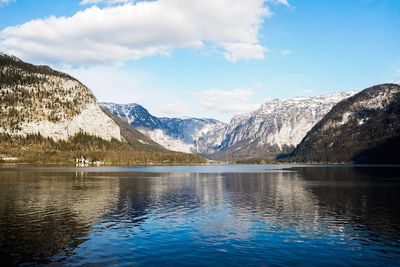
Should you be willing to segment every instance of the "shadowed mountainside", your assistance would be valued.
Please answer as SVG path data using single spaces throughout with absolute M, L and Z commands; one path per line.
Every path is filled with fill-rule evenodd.
M 396 84 L 382 84 L 366 89 L 350 98 L 338 103 L 306 136 L 293 152 L 283 159 L 298 162 L 328 162 L 339 163 L 343 162 L 366 163 L 399 163 L 400 159 L 398 156 L 400 145 L 400 85 Z

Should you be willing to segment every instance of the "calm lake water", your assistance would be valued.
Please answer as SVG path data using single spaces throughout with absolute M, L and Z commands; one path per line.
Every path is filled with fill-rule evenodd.
M 76 169 L 72 168 L 0 168 L 0 258 L 2 266 L 16 265 L 117 266 L 349 266 L 400 266 L 400 167 L 311 166 L 257 165 L 234 165 L 226 166 Z

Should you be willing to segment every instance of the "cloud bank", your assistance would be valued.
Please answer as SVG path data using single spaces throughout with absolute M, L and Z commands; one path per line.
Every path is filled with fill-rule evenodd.
M 254 95 L 254 91 L 250 89 L 246 88 L 238 88 L 231 90 L 205 90 L 194 94 L 201 107 L 222 113 L 235 115 L 237 114 L 241 114 L 256 110 L 260 105 L 251 101 L 251 99 Z
M 158 0 L 133 2 L 102 7 L 94 5 L 69 17 L 51 17 L 33 20 L 20 25 L 5 28 L 0 33 L 0 49 L 21 57 L 27 60 L 75 65 L 112 64 L 119 63 L 129 60 L 136 60 L 146 57 L 160 55 L 168 55 L 175 49 L 183 48 L 204 49 L 211 48 L 218 51 L 227 60 L 233 62 L 252 59 L 263 59 L 267 50 L 265 46 L 259 40 L 260 29 L 264 19 L 272 14 L 263 0 Z M 123 0 L 82 0 L 81 5 L 111 2 L 116 3 L 127 2 Z M 277 1 L 283 4 L 287 1 Z

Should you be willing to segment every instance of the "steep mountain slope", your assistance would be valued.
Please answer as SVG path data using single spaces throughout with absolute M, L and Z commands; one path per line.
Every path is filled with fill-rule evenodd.
M 350 98 L 339 103 L 311 130 L 288 158 L 289 160 L 307 162 L 346 162 L 369 163 L 400 163 L 398 152 L 400 148 L 400 85 L 394 84 L 382 84 L 366 89 Z
M 111 117 L 114 121 L 120 128 L 122 137 L 131 145 L 135 147 L 135 148 L 142 149 L 148 151 L 166 151 L 166 149 L 145 135 L 135 129 L 125 121 L 116 116 L 103 107 L 100 108 L 107 114 L 107 115 Z
M 111 164 L 183 164 L 204 163 L 205 159 L 196 155 L 179 153 L 168 151 L 147 137 L 116 117 L 102 110 L 96 99 L 88 88 L 72 77 L 64 73 L 58 72 L 46 66 L 37 66 L 23 62 L 16 57 L 0 54 L 0 154 L 4 154 L 3 158 L 18 158 L 20 162 L 39 163 L 55 163 L 70 164 L 75 162 L 75 157 L 83 155 L 94 161 L 104 161 Z
M 273 157 L 279 154 L 291 151 L 302 139 L 311 128 L 338 102 L 353 95 L 354 91 L 344 93 L 336 93 L 323 96 L 309 97 L 300 97 L 292 99 L 282 100 L 277 99 L 266 102 L 257 110 L 251 113 L 234 117 L 223 131 L 214 132 L 210 132 L 214 137 L 206 136 L 199 139 L 197 143 L 201 147 L 208 139 L 215 138 L 222 141 L 217 146 L 209 147 L 209 152 L 213 152 L 212 158 L 223 159 L 237 159 L 258 158 Z
M 36 66 L 23 62 L 16 57 L 0 54 L 0 133 L 9 134 L 13 136 L 24 136 L 39 133 L 43 136 L 58 140 L 65 140 L 77 133 L 82 131 L 88 134 L 95 135 L 107 140 L 115 139 L 122 140 L 119 127 L 113 120 L 102 111 L 95 98 L 88 88 L 69 75 L 55 71 L 46 66 Z
M 196 142 L 199 138 L 224 126 L 224 124 L 216 120 L 210 119 L 184 118 L 159 118 L 152 115 L 144 108 L 137 104 L 126 104 L 102 103 L 102 106 L 118 117 L 129 123 L 129 124 L 167 149 L 175 151 L 198 153 L 203 153 L 200 147 L 196 145 Z

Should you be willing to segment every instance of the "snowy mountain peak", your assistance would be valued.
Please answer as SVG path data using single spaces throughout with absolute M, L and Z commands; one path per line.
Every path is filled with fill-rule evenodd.
M 308 132 L 306 136 L 289 157 L 290 160 L 302 162 L 345 162 L 368 163 L 396 163 L 399 149 L 400 116 L 400 86 L 395 84 L 381 84 L 366 89 L 347 99 L 342 101 L 333 107 L 319 123 Z
M 213 132 L 214 138 L 221 140 L 220 144 L 213 148 L 210 152 L 214 153 L 214 157 L 218 158 L 222 156 L 222 150 L 225 157 L 228 152 L 238 158 L 253 157 L 263 157 L 289 151 L 295 147 L 303 138 L 310 129 L 338 102 L 355 94 L 355 92 L 346 92 L 342 93 L 335 93 L 322 96 L 298 97 L 291 99 L 275 99 L 267 101 L 257 110 L 251 113 L 246 114 L 233 117 L 229 124 L 222 130 L 218 130 L 218 137 Z M 198 142 L 210 139 L 210 137 L 205 137 Z
M 259 109 L 249 113 L 233 117 L 228 125 L 213 119 L 183 118 L 159 118 L 152 115 L 144 108 L 137 104 L 130 104 L 122 105 L 110 103 L 101 104 L 115 115 L 130 123 L 134 127 L 168 149 L 177 151 L 198 153 L 216 158 L 221 157 L 221 153 L 232 151 L 240 157 L 244 155 L 250 157 L 257 155 L 264 157 L 270 155 L 289 151 L 295 147 L 312 127 L 338 102 L 355 94 L 355 92 L 346 92 L 342 93 L 335 93 L 323 96 L 307 97 L 299 97 L 291 99 L 276 99 L 267 101 Z
M 126 121 L 135 128 L 169 150 L 194 153 L 199 152 L 195 141 L 210 131 L 213 131 L 215 127 L 224 126 L 222 122 L 212 119 L 184 118 L 161 118 L 151 115 L 143 106 L 136 104 L 125 104 L 101 103 L 102 106 L 118 117 Z

